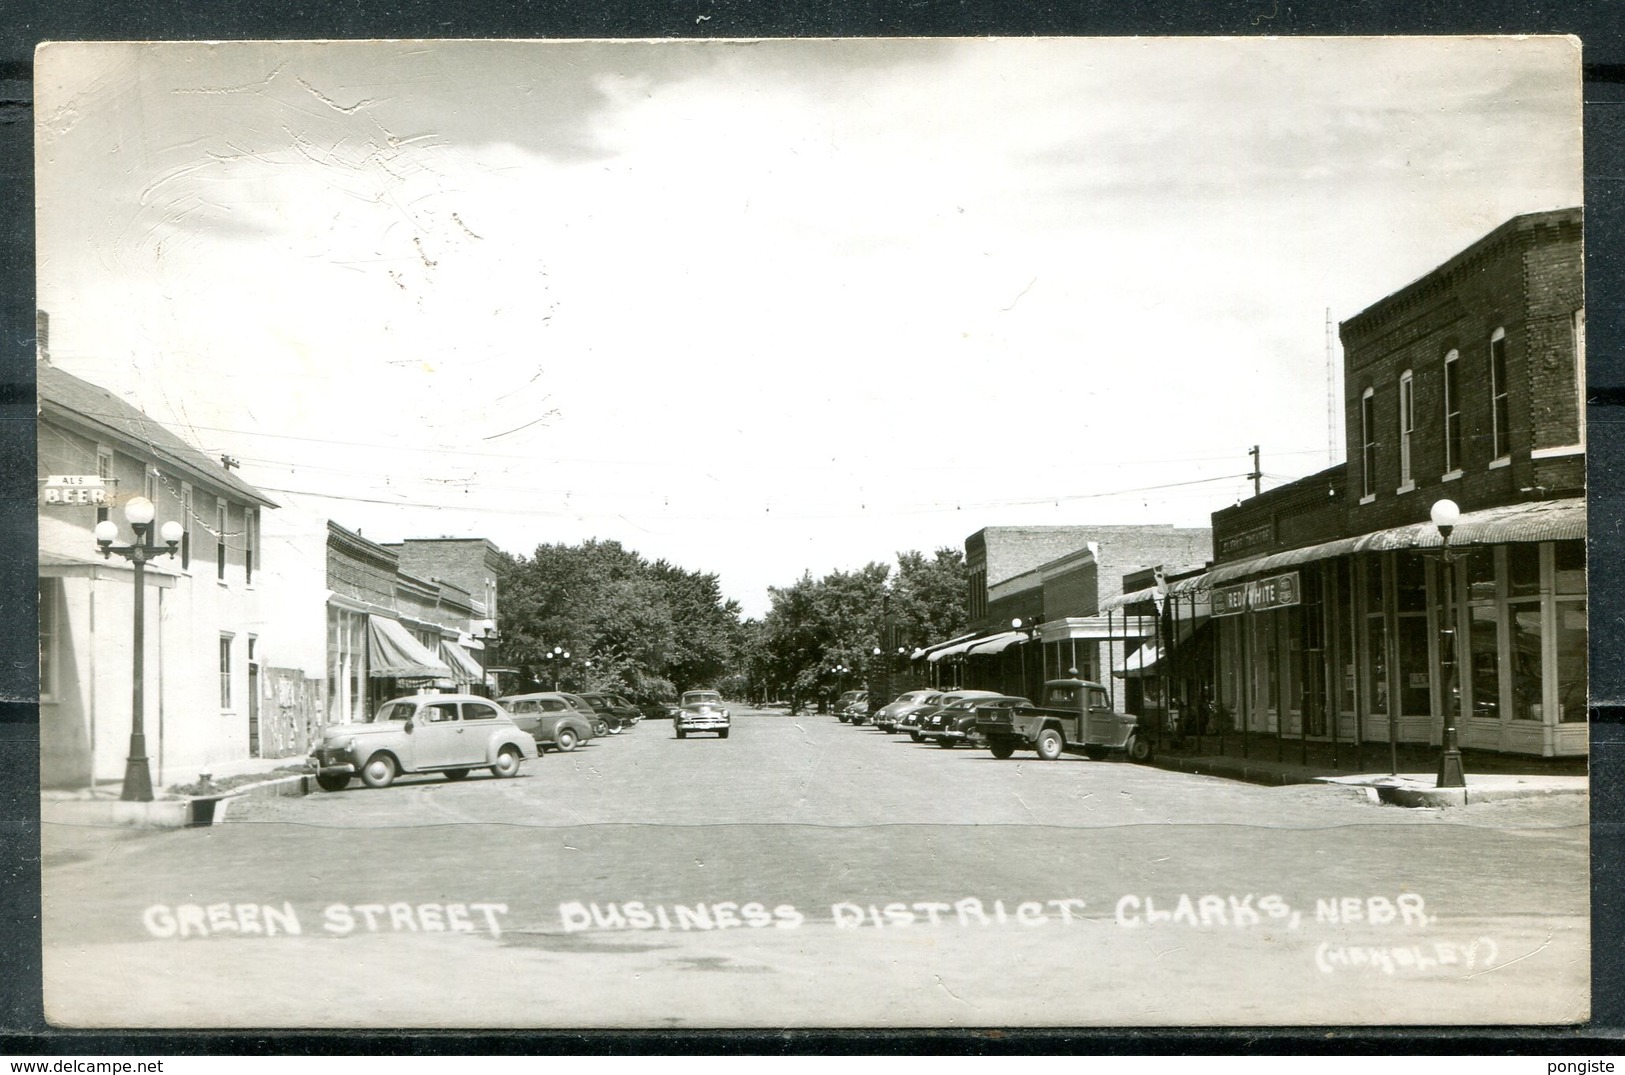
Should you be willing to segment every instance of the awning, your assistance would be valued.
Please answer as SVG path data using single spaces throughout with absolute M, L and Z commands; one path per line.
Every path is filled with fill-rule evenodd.
M 979 639 L 973 638 L 968 640 L 946 645 L 935 649 L 925 655 L 927 660 L 934 663 L 948 657 L 957 656 L 964 653 Z
M 1048 645 L 1070 640 L 1106 641 L 1145 636 L 1154 633 L 1156 621 L 1154 617 L 1117 616 L 1109 617 L 1102 615 L 1090 617 L 1067 617 L 1046 621 L 1040 628 L 1041 640 Z
M 459 645 L 443 640 L 440 648 L 441 656 L 452 669 L 454 677 L 460 682 L 481 683 L 484 678 L 484 672 L 474 658 Z
M 1168 585 L 1166 592 L 1172 595 L 1204 590 L 1250 576 L 1270 574 L 1309 562 L 1360 553 L 1442 548 L 1443 541 L 1431 521 L 1424 521 L 1221 565 L 1203 574 Z M 1451 536 L 1451 546 L 1520 543 L 1586 539 L 1587 524 L 1585 498 L 1566 498 L 1495 507 L 1461 514 Z M 1102 603 L 1102 611 L 1153 600 L 1157 591 L 1154 587 L 1113 597 Z
M 1138 649 L 1131 653 L 1117 666 L 1113 668 L 1112 674 L 1119 678 L 1138 678 L 1156 674 L 1156 666 L 1162 655 L 1158 640 L 1151 639 L 1144 642 Z M 1196 617 L 1179 621 L 1174 649 L 1184 645 L 1195 631 L 1206 623 L 1210 617 L 1204 612 Z
M 378 615 L 368 615 L 369 641 L 368 648 L 369 676 L 377 677 L 438 679 L 452 677 L 452 670 L 446 663 L 432 653 L 396 620 Z
M 943 642 L 917 649 L 910 655 L 910 659 L 917 659 L 924 657 L 930 660 L 936 660 L 930 655 L 945 648 L 970 640 L 974 640 L 977 636 L 974 632 L 968 634 L 964 634 Z
M 1024 643 L 1030 639 L 1026 631 L 1007 631 L 990 637 L 977 640 L 970 644 L 965 651 L 966 656 L 999 654 L 1011 646 Z

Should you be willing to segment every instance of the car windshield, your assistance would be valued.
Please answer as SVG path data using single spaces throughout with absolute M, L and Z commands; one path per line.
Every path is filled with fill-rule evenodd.
M 375 715 L 372 722 L 378 723 L 410 720 L 416 712 L 417 704 L 411 701 L 400 701 L 386 704 Z
M 685 693 L 683 697 L 684 704 L 692 704 L 715 703 L 720 701 L 720 695 L 716 692 L 701 691 Z

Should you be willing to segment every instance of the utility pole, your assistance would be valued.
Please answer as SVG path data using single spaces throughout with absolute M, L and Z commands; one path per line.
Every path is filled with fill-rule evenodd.
M 1253 462 L 1253 471 L 1247 476 L 1253 481 L 1255 497 L 1261 493 L 1261 471 L 1260 446 L 1254 445 L 1249 453 Z

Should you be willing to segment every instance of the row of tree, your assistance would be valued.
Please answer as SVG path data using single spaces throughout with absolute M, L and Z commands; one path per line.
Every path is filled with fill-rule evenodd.
M 889 564 L 873 563 L 855 571 L 836 571 L 816 580 L 808 572 L 790 586 L 770 588 L 770 609 L 761 620 L 742 620 L 737 602 L 724 598 L 716 575 L 685 570 L 662 560 L 651 562 L 616 542 L 591 541 L 580 545 L 541 545 L 531 557 L 507 556 L 499 584 L 502 597 L 502 659 L 530 686 L 586 690 L 618 690 L 643 699 L 671 698 L 687 688 L 715 687 L 732 696 L 797 702 L 863 684 L 880 662 L 899 661 L 897 652 L 962 633 L 965 621 L 966 572 L 962 552 L 944 547 L 929 557 L 916 551 L 900 553 L 895 573 Z

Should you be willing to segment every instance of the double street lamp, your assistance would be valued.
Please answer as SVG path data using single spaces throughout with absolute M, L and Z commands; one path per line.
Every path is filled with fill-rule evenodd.
M 1435 787 L 1465 787 L 1464 771 L 1457 739 L 1458 699 L 1458 650 L 1456 638 L 1455 594 L 1456 590 L 1455 555 L 1450 546 L 1450 538 L 1460 515 L 1459 505 L 1448 499 L 1443 499 L 1433 504 L 1429 516 L 1442 541 L 1441 563 L 1444 568 L 1445 606 L 1445 628 L 1443 635 L 1449 652 L 1440 656 L 1448 662 L 1449 673 L 1446 680 L 1443 719 L 1442 750 Z
M 148 541 L 155 513 L 154 505 L 146 497 L 135 497 L 126 504 L 124 513 L 135 534 L 135 542 L 126 546 L 114 545 L 118 535 L 118 525 L 110 520 L 99 521 L 94 530 L 95 541 L 105 560 L 115 553 L 132 562 L 134 574 L 134 602 L 132 720 L 128 755 L 121 797 L 123 801 L 151 802 L 154 797 L 144 731 L 144 572 L 146 561 L 160 552 Z M 182 523 L 172 520 L 161 525 L 160 534 L 167 547 L 167 555 L 173 557 L 184 534 Z
M 553 691 L 557 692 L 559 688 L 559 678 L 563 662 L 570 660 L 570 652 L 557 645 L 550 651 L 545 651 L 542 655 L 543 660 L 549 662 L 553 681 Z

